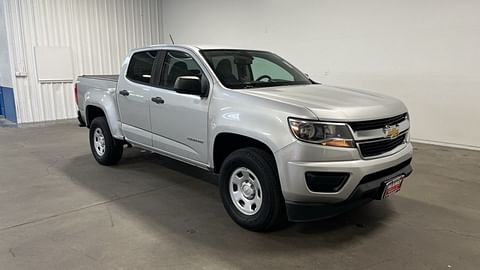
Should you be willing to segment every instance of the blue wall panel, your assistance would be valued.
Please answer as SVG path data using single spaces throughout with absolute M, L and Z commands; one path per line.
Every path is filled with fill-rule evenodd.
M 2 113 L 5 117 L 7 119 L 13 122 L 17 122 L 15 103 L 14 97 L 13 88 L 5 87 L 1 87 L 0 85 L 0 92 L 2 93 L 3 103 Z
M 3 96 L 3 92 L 0 87 L 0 115 L 3 115 L 4 109 Z

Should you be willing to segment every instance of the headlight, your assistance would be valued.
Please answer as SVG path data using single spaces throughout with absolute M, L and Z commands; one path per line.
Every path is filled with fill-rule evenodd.
M 302 141 L 328 146 L 341 147 L 354 148 L 355 146 L 352 135 L 347 125 L 343 124 L 331 123 L 327 123 L 303 120 L 288 118 L 289 125 L 292 132 L 296 138 Z

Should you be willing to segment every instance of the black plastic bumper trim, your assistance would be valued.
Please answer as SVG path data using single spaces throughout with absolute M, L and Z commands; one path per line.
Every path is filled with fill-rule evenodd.
M 363 199 L 340 203 L 334 204 L 310 203 L 292 202 L 286 201 L 286 207 L 288 220 L 292 222 L 307 222 L 321 220 L 330 218 L 359 207 L 373 200 L 374 199 L 368 197 Z
M 336 192 L 342 188 L 347 181 L 350 175 L 349 173 L 337 172 L 324 172 L 310 171 L 305 173 L 306 182 L 308 189 L 314 192 Z

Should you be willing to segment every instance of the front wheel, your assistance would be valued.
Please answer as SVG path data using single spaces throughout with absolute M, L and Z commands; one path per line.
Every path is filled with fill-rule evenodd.
M 287 220 L 285 209 L 285 205 L 280 186 L 274 158 L 272 155 L 261 149 L 255 148 L 245 148 L 233 152 L 227 157 L 222 166 L 220 174 L 220 192 L 225 209 L 234 221 L 241 226 L 247 229 L 255 231 L 271 231 L 285 224 Z
M 90 126 L 89 136 L 90 142 L 90 147 L 93 155 L 97 162 L 103 165 L 113 165 L 117 164 L 120 160 L 122 156 L 123 152 L 123 142 L 114 138 L 111 134 L 107 121 L 105 117 L 96 117 L 92 122 Z

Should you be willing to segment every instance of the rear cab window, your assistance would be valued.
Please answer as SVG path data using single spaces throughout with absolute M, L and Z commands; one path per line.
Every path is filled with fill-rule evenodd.
M 157 55 L 157 51 L 141 51 L 143 52 L 138 52 L 132 55 L 127 71 L 126 77 L 130 80 L 136 82 L 144 84 L 151 84 L 153 79 L 155 59 Z

